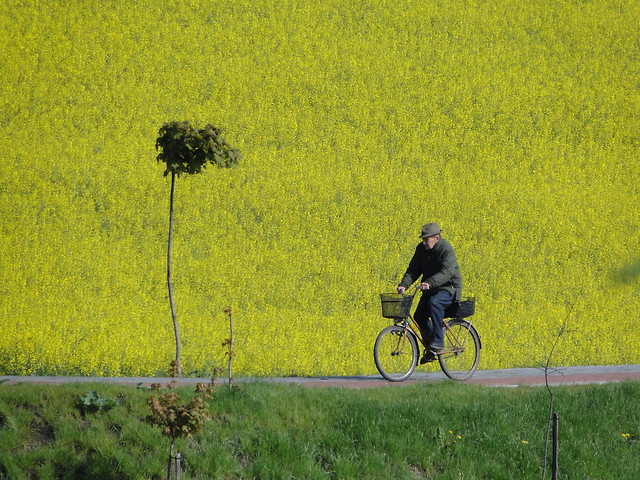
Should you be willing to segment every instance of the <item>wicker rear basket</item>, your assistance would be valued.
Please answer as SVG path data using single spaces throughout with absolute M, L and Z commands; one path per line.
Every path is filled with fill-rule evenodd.
M 445 308 L 445 318 L 464 318 L 472 316 L 475 312 L 475 297 L 467 297 L 453 303 L 449 306 Z

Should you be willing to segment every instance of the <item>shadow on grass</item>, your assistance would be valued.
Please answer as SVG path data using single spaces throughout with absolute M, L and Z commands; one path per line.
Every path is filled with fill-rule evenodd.
M 92 480 L 130 480 L 130 476 L 119 471 L 115 462 L 108 458 L 101 456 L 96 452 L 89 455 L 76 465 L 70 468 L 66 467 L 64 473 L 71 474 L 73 477 L 63 477 L 68 478 Z

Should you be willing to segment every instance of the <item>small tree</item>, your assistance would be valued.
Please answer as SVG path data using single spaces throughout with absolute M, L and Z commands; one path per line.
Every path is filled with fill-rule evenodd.
M 174 454 L 174 447 L 177 438 L 188 438 L 196 436 L 202 432 L 205 422 L 211 419 L 208 402 L 210 398 L 214 387 L 215 379 L 211 379 L 210 384 L 197 383 L 192 401 L 183 404 L 175 390 L 177 385 L 175 381 L 176 369 L 175 362 L 171 362 L 171 373 L 173 377 L 172 382 L 166 386 L 168 390 L 163 392 L 161 384 L 153 384 L 152 387 L 158 395 L 157 397 L 149 397 L 147 401 L 152 413 L 146 417 L 147 423 L 161 428 L 162 435 L 170 438 L 170 448 L 167 469 L 167 480 L 170 480 L 172 470 L 175 470 L 177 480 L 181 478 L 181 460 L 182 456 L 180 453 Z
M 188 121 L 180 122 L 175 122 L 164 123 L 160 129 L 156 144 L 156 150 L 161 150 L 157 157 L 158 162 L 163 162 L 165 166 L 164 176 L 171 175 L 171 181 L 169 213 L 169 228 L 167 258 L 167 282 L 170 305 L 175 335 L 176 351 L 176 367 L 178 376 L 182 375 L 181 358 L 181 348 L 177 316 L 173 295 L 173 288 L 171 274 L 171 262 L 175 181 L 182 173 L 191 174 L 201 173 L 208 163 L 218 167 L 235 167 L 241 158 L 240 151 L 228 145 L 221 135 L 221 130 L 209 124 L 202 129 L 196 130 Z

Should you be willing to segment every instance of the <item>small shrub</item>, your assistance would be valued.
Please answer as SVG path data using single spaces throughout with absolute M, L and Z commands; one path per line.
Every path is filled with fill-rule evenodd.
M 168 385 L 169 391 L 163 393 L 161 384 L 153 384 L 152 388 L 160 395 L 156 397 L 150 397 L 147 402 L 151 409 L 151 415 L 147 416 L 146 421 L 152 425 L 160 427 L 163 435 L 173 439 L 190 437 L 201 433 L 204 423 L 211 418 L 206 400 L 210 398 L 210 387 L 200 382 L 196 387 L 194 399 L 186 404 L 182 404 L 173 384 Z
M 86 394 L 77 398 L 74 405 L 80 411 L 82 415 L 86 415 L 92 413 L 105 412 L 117 405 L 116 400 L 102 397 L 97 391 L 91 391 Z
M 160 428 L 163 436 L 171 438 L 168 463 L 167 480 L 171 477 L 171 468 L 175 466 L 176 475 L 179 479 L 181 468 L 180 463 L 182 457 L 180 453 L 174 454 L 175 439 L 180 438 L 190 438 L 202 432 L 205 422 L 211 419 L 207 400 L 211 398 L 211 394 L 216 381 L 213 378 L 209 384 L 201 383 L 196 384 L 194 396 L 190 402 L 182 404 L 175 390 L 176 386 L 175 379 L 177 375 L 177 361 L 172 361 L 170 370 L 174 379 L 167 387 L 168 391 L 163 392 L 161 384 L 156 383 L 151 386 L 157 392 L 158 396 L 149 397 L 147 401 L 152 413 L 146 417 L 147 423 Z

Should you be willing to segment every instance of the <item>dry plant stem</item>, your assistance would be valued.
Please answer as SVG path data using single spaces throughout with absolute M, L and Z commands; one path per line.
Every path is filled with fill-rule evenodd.
M 229 386 L 231 389 L 233 374 L 232 376 L 233 356 L 233 348 L 234 344 L 233 325 L 231 308 L 228 309 L 229 319 L 230 333 L 229 348 L 228 371 L 228 376 Z
M 572 305 L 556 336 L 556 337 L 544 367 L 545 379 L 545 385 L 550 395 L 549 412 L 546 435 L 544 449 L 542 475 L 542 480 L 545 480 L 546 476 L 548 452 L 549 438 L 550 429 L 553 422 L 553 417 L 554 395 L 549 383 L 549 374 L 552 357 L 555 349 L 558 344 L 560 339 L 566 332 L 566 326 L 568 319 L 571 314 L 574 305 Z
M 223 311 L 228 314 L 229 318 L 230 337 L 223 342 L 222 347 L 227 346 L 229 350 L 225 353 L 228 355 L 228 379 L 229 387 L 232 388 L 233 373 L 232 375 L 233 361 L 233 346 L 234 342 L 233 329 L 233 325 L 232 312 L 230 307 Z
M 175 359 L 177 372 L 177 376 L 181 376 L 181 346 L 179 330 L 176 311 L 173 296 L 173 288 L 171 276 L 171 262 L 172 242 L 174 217 L 173 212 L 175 181 L 176 174 L 172 171 L 170 196 L 169 233 L 168 240 L 167 263 L 167 282 L 169 299 L 173 323 L 174 329 L 176 348 L 176 357 Z

